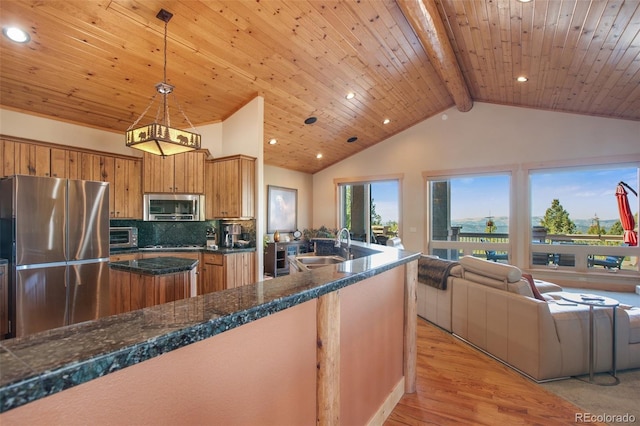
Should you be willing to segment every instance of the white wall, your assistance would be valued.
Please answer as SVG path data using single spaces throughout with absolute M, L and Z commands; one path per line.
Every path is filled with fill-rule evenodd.
M 297 208 L 297 226 L 300 231 L 312 228 L 313 196 L 313 177 L 311 174 L 294 171 L 273 166 L 265 166 L 264 173 L 264 190 L 267 191 L 267 185 L 271 185 L 295 189 L 297 189 L 297 195 L 298 199 Z M 266 198 L 264 206 L 266 213 Z M 268 236 L 272 239 L 272 235 Z
M 471 111 L 463 113 L 454 108 L 424 121 L 360 153 L 313 175 L 313 227 L 336 227 L 336 203 L 334 179 L 363 176 L 403 174 L 401 220 L 403 244 L 409 250 L 426 251 L 425 227 L 426 205 L 423 172 L 438 170 L 455 170 L 502 166 L 511 166 L 518 170 L 527 165 L 547 163 L 558 160 L 575 161 L 605 157 L 635 155 L 635 161 L 640 161 L 640 122 L 602 118 L 480 103 L 475 103 Z M 525 225 L 520 223 L 515 231 L 522 231 Z M 524 179 L 521 171 L 516 179 Z M 525 199 L 527 194 L 517 194 Z
M 264 178 L 264 157 L 263 153 L 264 133 L 264 98 L 259 95 L 223 122 L 222 133 L 222 142 L 218 156 L 212 152 L 215 157 L 241 154 L 248 155 L 256 158 L 256 179 L 255 183 L 256 193 L 256 238 L 259 243 L 266 229 L 266 201 Z M 263 276 L 263 244 L 257 244 L 258 275 Z
M 142 151 L 126 147 L 124 133 L 118 132 L 111 132 L 26 114 L 0 108 L 0 134 L 38 141 L 83 148 L 117 154 L 142 157 Z M 208 149 L 213 156 L 222 156 L 215 154 L 222 152 L 222 123 L 215 123 L 195 128 L 202 136 L 202 149 Z

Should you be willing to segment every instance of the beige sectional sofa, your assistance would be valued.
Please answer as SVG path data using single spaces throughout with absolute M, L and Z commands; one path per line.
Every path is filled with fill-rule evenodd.
M 522 277 L 522 272 L 514 266 L 490 262 L 466 255 L 446 273 L 446 288 L 442 289 L 426 284 L 419 272 L 418 297 L 418 314 L 424 318 L 500 360 L 536 381 L 541 381 L 585 374 L 589 373 L 589 307 L 582 305 L 567 306 L 556 303 L 561 299 L 561 288 L 551 283 L 537 282 L 537 289 L 543 296 L 537 299 L 528 281 Z M 640 308 L 624 306 L 617 309 L 617 327 L 616 350 L 617 370 L 640 368 Z M 610 371 L 612 364 L 612 308 L 596 308 L 595 312 L 595 372 Z M 423 256 L 419 265 L 421 271 L 427 263 L 433 265 L 433 260 Z

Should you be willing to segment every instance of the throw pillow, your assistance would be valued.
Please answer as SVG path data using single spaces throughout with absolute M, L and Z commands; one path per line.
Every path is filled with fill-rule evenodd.
M 548 301 L 540 293 L 535 285 L 534 280 L 531 274 L 526 273 L 522 273 L 522 277 L 526 279 L 528 281 L 531 288 L 533 294 L 536 299 L 543 301 Z

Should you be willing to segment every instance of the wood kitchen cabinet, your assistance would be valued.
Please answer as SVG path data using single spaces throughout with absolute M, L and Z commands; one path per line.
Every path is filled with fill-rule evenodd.
M 142 206 L 143 202 L 142 191 L 142 160 L 138 159 L 134 160 L 133 159 L 115 158 L 115 174 L 114 183 L 110 189 L 110 197 L 114 197 L 114 209 L 111 218 L 123 218 L 142 219 Z
M 51 177 L 74 179 L 81 179 L 81 166 L 80 162 L 81 158 L 81 154 L 77 151 L 55 148 L 50 148 L 50 173 Z
M 255 283 L 256 281 L 256 252 L 241 252 L 239 253 L 225 255 L 225 268 L 226 280 L 225 282 L 226 288 L 234 288 Z
M 143 159 L 144 166 L 143 193 L 176 193 L 203 194 L 205 191 L 204 178 L 205 160 L 207 156 L 207 151 L 198 151 L 188 152 L 166 157 L 145 153 Z
M 110 183 L 109 200 L 109 206 L 110 218 L 127 218 L 138 219 L 142 218 L 141 167 L 141 160 L 122 158 L 113 156 L 87 153 L 82 152 L 80 156 L 80 178 L 86 180 L 101 181 Z
M 255 214 L 255 158 L 242 155 L 237 155 L 217 159 L 207 162 L 205 174 L 207 183 L 205 216 L 210 219 L 229 218 L 254 218 Z
M 19 142 L 7 140 L 3 140 L 2 147 L 2 176 L 9 176 L 17 174 L 35 176 L 42 176 L 47 177 L 51 176 L 51 157 L 51 149 L 47 146 L 23 142 Z
M 9 325 L 8 300 L 8 288 L 7 265 L 0 265 L 0 340 L 4 339 L 6 335 L 10 333 Z
M 198 290 L 198 295 L 256 283 L 256 258 L 255 252 L 240 252 L 238 253 L 223 254 L 217 253 L 203 253 L 201 257 L 201 275 Z
M 126 271 L 110 269 L 110 307 L 112 315 L 118 314 L 174 301 L 190 297 L 191 271 L 185 271 L 172 274 L 152 275 L 133 273 Z
M 33 143 L 4 140 L 0 142 L 0 171 L 2 176 L 10 176 L 16 174 L 74 179 L 81 179 L 81 167 L 80 160 L 81 155 L 79 151 L 61 148 L 51 147 L 44 145 Z
M 226 288 L 225 283 L 224 255 L 217 253 L 203 253 L 201 256 L 201 271 L 198 286 L 198 295 L 224 290 Z

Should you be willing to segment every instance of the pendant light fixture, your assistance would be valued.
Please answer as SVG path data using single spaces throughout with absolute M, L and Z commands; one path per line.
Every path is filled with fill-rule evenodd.
M 164 68 L 163 81 L 155 86 L 157 92 L 152 98 L 150 103 L 141 115 L 126 131 L 126 146 L 144 151 L 155 155 L 168 156 L 189 151 L 200 149 L 201 145 L 201 135 L 197 133 L 193 125 L 178 104 L 178 108 L 194 132 L 171 128 L 168 100 L 173 93 L 174 86 L 167 83 L 166 73 L 167 65 L 167 25 L 173 14 L 161 8 L 156 17 L 165 22 L 164 31 Z M 159 94 L 162 103 L 158 108 L 154 122 L 141 126 L 137 125 L 154 103 Z M 175 95 L 172 96 L 176 104 Z

